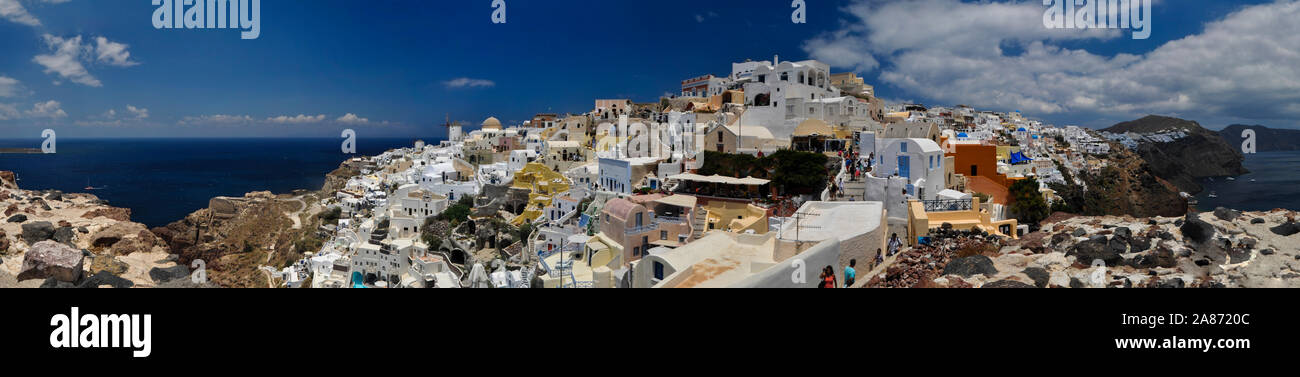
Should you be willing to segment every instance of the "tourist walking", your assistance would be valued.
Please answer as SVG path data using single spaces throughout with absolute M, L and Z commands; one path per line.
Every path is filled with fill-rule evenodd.
M 893 256 L 897 254 L 902 245 L 900 241 L 897 236 L 897 233 L 893 233 L 888 243 L 888 247 L 889 251 L 888 256 Z
M 856 259 L 851 259 L 848 267 L 845 268 L 844 277 L 845 275 L 845 282 L 844 287 L 848 288 L 852 287 L 855 282 L 856 278 L 856 269 L 855 271 L 856 263 Z

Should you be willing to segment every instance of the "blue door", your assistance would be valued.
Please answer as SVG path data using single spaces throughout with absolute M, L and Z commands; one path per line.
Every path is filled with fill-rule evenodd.
M 910 179 L 910 156 L 898 156 L 898 164 L 899 176 Z

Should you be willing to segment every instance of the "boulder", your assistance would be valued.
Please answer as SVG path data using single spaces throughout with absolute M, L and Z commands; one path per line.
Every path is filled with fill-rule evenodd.
M 942 275 L 958 275 L 967 278 L 977 274 L 990 275 L 995 275 L 997 271 L 992 260 L 986 256 L 980 255 L 975 255 L 962 258 L 954 259 L 947 264 L 944 269 Z
M 1152 244 L 1151 239 L 1143 236 L 1136 236 L 1128 240 L 1131 252 L 1140 252 L 1145 251 L 1151 248 Z
M 1013 280 L 1001 280 L 1001 281 L 985 284 L 980 288 L 1035 288 L 1035 286 L 1031 285 L 1021 282 Z
M 52 239 L 55 232 L 55 228 L 50 222 L 44 221 L 33 222 L 22 225 L 22 233 L 21 238 L 29 245 L 34 245 L 39 242 Z
M 188 277 L 191 273 L 188 267 L 181 265 L 171 267 L 163 268 L 156 267 L 151 269 L 149 273 L 150 278 L 154 280 L 154 282 L 160 284 Z
M 1241 216 L 1241 212 L 1237 210 L 1228 209 L 1223 207 L 1218 207 L 1213 211 L 1214 216 L 1219 219 L 1225 221 L 1234 221 Z
M 1203 243 L 1209 240 L 1215 236 L 1216 232 L 1215 228 L 1211 225 L 1195 217 L 1194 214 L 1188 214 L 1180 230 L 1185 237 L 1197 243 Z
M 1125 240 L 1127 240 L 1132 237 L 1132 230 L 1127 227 L 1116 227 L 1113 233 L 1115 238 L 1119 238 Z
M 53 241 L 43 241 L 34 244 L 24 257 L 22 269 L 17 278 L 21 280 L 52 278 L 58 281 L 72 283 L 76 282 L 82 277 L 84 257 L 81 251 Z
M 103 254 L 90 257 L 91 259 L 90 274 L 96 274 L 102 272 L 108 272 L 115 275 L 120 275 L 126 273 L 130 269 L 128 265 L 112 255 Z
M 1122 252 L 1110 246 L 1112 241 L 1108 240 L 1103 236 L 1095 236 L 1087 241 L 1081 242 L 1073 247 L 1068 254 L 1075 256 L 1077 262 L 1086 265 L 1090 265 L 1096 260 L 1101 260 L 1105 262 L 1107 266 L 1113 267 L 1119 264 L 1123 261 L 1121 254 Z M 1122 241 L 1118 241 L 1120 245 L 1126 245 Z
M 1266 220 L 1262 218 L 1255 218 L 1250 221 L 1251 224 L 1259 225 L 1257 224 L 1262 224 L 1266 223 Z
M 92 219 L 99 217 L 103 217 L 119 221 L 126 222 L 130 222 L 131 211 L 130 209 L 111 207 L 105 207 L 86 212 L 81 218 Z
M 1128 253 L 1129 244 L 1126 239 L 1123 239 L 1117 236 L 1110 239 L 1107 244 L 1108 249 L 1112 252 L 1118 254 L 1123 254 Z
M 1051 274 L 1046 270 L 1042 268 L 1030 267 L 1022 271 L 1027 276 L 1033 280 L 1038 288 L 1046 288 L 1051 278 Z
M 26 222 L 28 219 L 27 215 L 22 214 L 17 214 L 12 216 L 7 219 L 7 222 L 12 223 L 22 223 Z
M 76 234 L 73 228 L 69 227 L 63 227 L 57 229 L 54 233 L 52 239 L 60 243 L 66 244 L 70 246 L 75 246 L 73 243 L 76 237 Z
M 1300 225 L 1294 222 L 1289 222 L 1269 229 L 1274 233 L 1281 236 L 1290 236 L 1295 234 L 1300 233 Z
M 97 232 L 90 237 L 90 243 L 92 248 L 98 248 L 111 247 L 115 244 L 124 239 L 134 235 L 139 235 L 142 231 L 149 233 L 146 227 L 137 223 L 123 222 L 119 222 Z
M 1087 234 L 1086 230 L 1082 228 L 1076 228 L 1072 233 L 1073 237 L 1082 237 Z
M 1066 241 L 1071 239 L 1071 235 L 1066 233 L 1058 233 L 1053 235 L 1051 239 L 1051 245 L 1060 245 Z
M 63 201 L 63 192 L 56 190 L 50 190 L 45 197 L 46 200 L 53 201 Z

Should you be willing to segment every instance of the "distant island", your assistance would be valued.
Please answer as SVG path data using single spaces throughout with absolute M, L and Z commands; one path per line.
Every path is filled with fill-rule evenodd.
M 1248 129 L 1256 131 L 1255 139 L 1258 152 L 1289 151 L 1295 151 L 1300 150 L 1300 130 L 1280 129 L 1271 128 L 1260 125 L 1241 125 L 1237 124 L 1229 126 L 1219 133 L 1224 140 L 1230 145 L 1241 146 L 1245 140 L 1242 136 L 1243 132 Z
M 43 152 L 40 149 L 36 148 L 0 148 L 0 154 L 39 154 Z
M 1239 145 L 1225 140 L 1213 131 L 1205 129 L 1198 122 L 1176 118 L 1152 115 L 1137 120 L 1119 123 L 1102 131 L 1117 134 L 1154 134 L 1168 132 L 1179 132 L 1185 136 L 1168 142 L 1146 142 L 1137 144 L 1133 150 L 1150 165 L 1151 172 L 1156 176 L 1176 186 L 1180 191 L 1196 194 L 1204 190 L 1198 180 L 1209 177 L 1237 176 L 1249 173 L 1242 164 L 1244 158 L 1239 149 Z

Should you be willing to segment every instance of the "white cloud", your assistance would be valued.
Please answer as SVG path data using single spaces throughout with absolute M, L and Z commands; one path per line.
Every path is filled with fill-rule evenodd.
M 0 76 L 0 98 L 17 97 L 22 90 L 21 84 L 18 80 L 4 76 Z
M 879 79 L 905 91 L 901 95 L 917 95 L 942 102 L 1042 114 L 1066 114 L 1082 118 L 1110 117 L 1120 119 L 1151 113 L 1190 117 L 1253 119 L 1300 119 L 1300 106 L 1286 106 L 1300 102 L 1300 22 L 1300 2 L 1286 0 L 1248 7 L 1205 25 L 1202 33 L 1165 43 L 1144 54 L 1104 56 L 1081 49 L 1062 48 L 1060 42 L 1075 40 L 1105 41 L 1126 35 L 1117 30 L 1090 30 L 1046 29 L 1042 24 L 1043 7 L 1036 2 L 1014 3 L 965 3 L 954 0 L 926 0 L 903 3 L 858 1 L 844 8 L 854 18 L 839 29 L 805 42 L 804 49 L 809 55 L 838 67 L 866 71 L 880 68 Z M 1011 45 L 1022 52 L 1009 55 L 1003 48 Z M 1158 17 L 1153 27 L 1162 27 Z
M 149 110 L 145 108 L 138 108 L 131 105 L 127 105 L 126 108 L 132 115 L 134 119 L 145 119 L 149 118 Z
M 32 60 L 45 68 L 44 72 L 48 74 L 56 74 L 62 79 L 92 87 L 101 87 L 103 83 L 88 71 L 84 63 L 102 63 L 109 66 L 124 67 L 139 65 L 139 63 L 132 60 L 126 44 L 111 41 L 104 37 L 96 37 L 93 46 L 91 42 L 83 43 L 83 38 L 79 36 L 66 38 L 45 34 L 41 37 L 52 53 L 38 55 Z
M 246 115 L 236 115 L 216 114 L 214 115 L 190 116 L 185 117 L 177 123 L 181 125 L 242 125 L 254 123 L 254 119 L 250 116 Z
M 443 84 L 448 88 L 468 88 L 491 87 L 495 86 L 495 82 L 489 80 L 466 78 L 463 77 L 444 82 Z
M 138 65 L 139 63 L 130 60 L 130 52 L 127 51 L 128 45 L 121 43 L 113 42 L 104 37 L 100 36 L 95 38 L 95 52 L 97 61 L 113 66 L 126 67 Z
M 362 118 L 352 113 L 347 113 L 347 114 L 335 120 L 340 123 L 349 124 L 365 124 L 370 122 L 370 120 L 366 118 Z
M 0 17 L 13 22 L 30 26 L 40 26 L 41 22 L 29 13 L 18 0 L 0 0 Z
M 10 104 L 0 103 L 0 121 L 15 119 L 21 116 L 15 105 Z
M 323 114 L 314 116 L 309 116 L 300 114 L 296 116 L 285 116 L 283 115 L 266 119 L 268 122 L 282 124 L 294 124 L 317 123 L 321 122 L 327 117 Z
M 23 114 L 30 118 L 49 118 L 54 119 L 67 117 L 68 115 L 61 107 L 61 105 L 58 101 L 52 100 L 44 102 L 36 103 L 31 110 L 27 111 Z
M 80 61 L 84 55 L 89 53 L 89 46 L 82 45 L 80 36 L 65 39 L 45 33 L 43 38 L 48 47 L 53 50 L 52 54 L 38 55 L 32 60 L 45 68 L 44 72 L 48 74 L 53 73 L 64 79 L 80 84 L 93 87 L 101 87 L 102 83 L 88 72 L 84 65 Z

